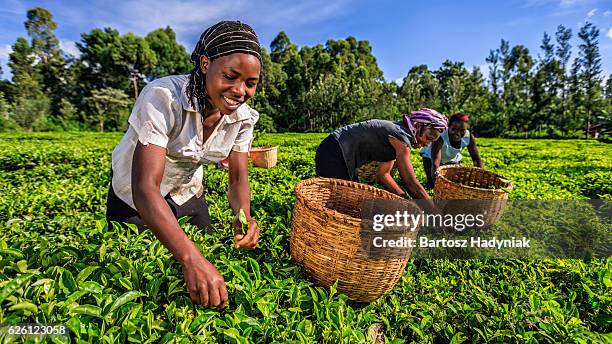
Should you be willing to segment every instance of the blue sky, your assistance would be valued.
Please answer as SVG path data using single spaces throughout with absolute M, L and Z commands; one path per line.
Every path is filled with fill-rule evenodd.
M 304 45 L 324 44 L 327 39 L 341 39 L 351 35 L 360 40 L 368 40 L 373 48 L 373 52 L 387 80 L 402 79 L 413 65 L 426 64 L 432 69 L 437 69 L 445 59 L 465 62 L 468 67 L 481 66 L 486 74 L 486 57 L 490 49 L 498 48 L 501 38 L 509 40 L 511 45 L 524 44 L 536 58 L 544 30 L 553 36 L 560 23 L 573 30 L 572 44 L 575 49 L 578 44 L 577 31 L 587 19 L 600 29 L 600 48 L 603 70 L 607 77 L 612 71 L 612 0 L 567 0 L 409 1 L 323 0 L 301 1 L 199 0 L 103 1 L 99 0 L 35 1 L 4 0 L 0 11 L 0 62 L 4 70 L 3 78 L 9 77 L 6 64 L 10 47 L 18 36 L 26 36 L 24 24 L 27 8 L 41 6 L 50 9 L 58 26 L 56 33 L 65 51 L 78 54 L 74 42 L 80 41 L 80 34 L 94 28 L 110 26 L 119 30 L 121 34 L 131 32 L 143 36 L 154 29 L 170 25 L 177 33 L 178 41 L 191 51 L 202 30 L 222 19 L 238 19 L 250 24 L 258 33 L 266 48 L 279 31 L 285 31 L 293 43 Z

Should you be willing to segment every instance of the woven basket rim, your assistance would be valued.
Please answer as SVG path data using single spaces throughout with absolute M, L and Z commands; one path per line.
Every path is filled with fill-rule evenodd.
M 512 181 L 508 178 L 498 173 L 492 172 L 479 167 L 465 166 L 448 165 L 444 166 L 440 166 L 436 172 L 436 176 L 441 178 L 445 182 L 464 188 L 469 189 L 476 190 L 480 192 L 486 192 L 493 193 L 506 194 L 507 192 L 500 189 L 488 189 L 469 186 L 459 183 L 452 181 L 445 176 L 440 173 L 441 170 L 460 169 L 467 169 L 480 170 L 484 171 L 484 172 L 509 181 L 508 186 L 504 189 L 512 190 L 513 186 Z
M 294 190 L 296 195 L 297 201 L 302 201 L 305 206 L 309 209 L 318 212 L 325 212 L 327 213 L 336 220 L 344 221 L 348 221 L 354 224 L 359 224 L 362 219 L 350 216 L 329 208 L 324 207 L 316 203 L 309 200 L 301 194 L 301 189 L 316 183 L 320 182 L 328 184 L 333 184 L 343 186 L 354 187 L 371 192 L 376 195 L 377 194 L 390 196 L 390 198 L 384 198 L 391 200 L 404 200 L 404 198 L 389 192 L 366 184 L 341 179 L 318 177 L 314 177 L 300 181 L 296 186 Z
M 250 150 L 250 152 L 263 152 L 278 149 L 279 146 L 277 145 L 275 146 L 268 146 L 252 147 Z

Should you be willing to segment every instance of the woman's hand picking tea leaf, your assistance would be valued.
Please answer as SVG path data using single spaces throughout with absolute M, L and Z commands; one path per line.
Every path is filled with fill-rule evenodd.
M 257 222 L 252 218 L 248 218 L 245 213 L 243 209 L 240 209 L 239 215 L 234 216 L 233 225 L 235 232 L 235 239 L 236 247 L 238 248 L 255 249 L 257 245 L 259 238 L 259 228 Z

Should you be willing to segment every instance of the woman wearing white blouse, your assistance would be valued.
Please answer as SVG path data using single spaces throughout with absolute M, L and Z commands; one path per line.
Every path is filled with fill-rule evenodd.
M 112 180 L 107 202 L 107 220 L 132 223 L 149 228 L 181 264 L 188 291 L 193 302 L 204 306 L 223 307 L 228 297 L 223 277 L 213 265 L 203 257 L 199 250 L 180 227 L 177 218 L 183 216 L 191 216 L 191 223 L 202 229 L 209 229 L 210 219 L 206 203 L 202 197 L 203 164 L 215 164 L 225 158 L 229 159 L 229 177 L 228 200 L 235 215 L 234 222 L 236 247 L 254 249 L 259 239 L 259 228 L 250 213 L 250 193 L 248 179 L 248 150 L 253 137 L 253 128 L 260 115 L 244 103 L 255 93 L 261 70 L 261 50 L 256 34 L 247 24 L 223 21 L 205 30 L 190 57 L 195 66 L 191 74 L 170 76 L 149 83 L 138 98 L 129 119 L 129 128 L 112 154 Z M 247 233 L 242 233 L 238 214 L 242 208 L 249 224 Z

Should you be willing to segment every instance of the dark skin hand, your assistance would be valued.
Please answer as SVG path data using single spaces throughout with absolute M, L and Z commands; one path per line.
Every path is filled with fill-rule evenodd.
M 235 242 L 237 248 L 255 249 L 259 238 L 259 228 L 256 222 L 250 215 L 250 193 L 248 181 L 248 153 L 232 151 L 229 156 L 229 181 L 228 198 L 234 214 L 239 214 L 241 207 L 244 211 L 249 225 L 246 235 L 242 232 L 242 225 L 236 216 L 233 221 L 233 226 L 235 230 Z

